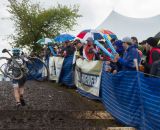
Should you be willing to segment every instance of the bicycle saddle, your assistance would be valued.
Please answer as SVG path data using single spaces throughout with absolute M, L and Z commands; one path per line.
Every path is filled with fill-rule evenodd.
M 3 53 L 5 53 L 9 51 L 7 49 L 3 49 L 2 52 Z

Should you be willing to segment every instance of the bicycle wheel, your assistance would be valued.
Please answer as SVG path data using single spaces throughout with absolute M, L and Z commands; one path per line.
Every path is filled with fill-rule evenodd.
M 14 67 L 12 63 L 13 59 L 5 57 L 0 57 L 0 70 L 2 74 L 6 77 L 7 77 L 11 79 L 17 80 L 22 78 L 23 77 L 23 73 L 22 69 L 17 67 L 17 68 Z M 14 62 L 16 62 L 15 60 Z
M 44 81 L 48 79 L 49 73 L 48 67 L 46 65 L 40 58 L 34 57 L 30 57 L 28 62 L 27 63 L 27 67 L 29 71 L 28 73 L 29 79 L 33 79 L 39 81 Z

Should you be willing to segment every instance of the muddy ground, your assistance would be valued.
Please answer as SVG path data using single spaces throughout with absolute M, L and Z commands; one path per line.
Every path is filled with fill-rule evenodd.
M 76 89 L 68 89 L 67 87 L 58 85 L 58 84 L 50 82 L 44 82 L 28 81 L 25 86 L 25 93 L 24 97 L 26 101 L 27 105 L 17 110 L 14 99 L 12 91 L 12 87 L 10 82 L 0 82 L 0 130 L 5 129 L 21 129 L 30 130 L 34 129 L 39 130 L 43 129 L 46 130 L 64 130 L 62 129 L 69 130 L 101 130 L 106 129 L 109 127 L 123 126 L 115 120 L 111 115 L 106 112 L 102 103 L 98 101 L 93 101 L 79 95 L 76 91 Z

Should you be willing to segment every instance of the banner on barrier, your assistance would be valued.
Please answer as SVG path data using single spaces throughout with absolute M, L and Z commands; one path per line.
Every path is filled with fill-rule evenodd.
M 100 85 L 101 75 L 102 65 L 102 61 L 90 61 L 79 59 L 78 58 L 76 62 L 75 77 L 75 83 L 78 88 L 84 91 L 92 94 L 96 96 L 99 96 Z
M 50 77 L 49 75 L 50 80 L 56 80 L 58 82 L 59 81 L 59 77 L 62 69 L 64 58 L 62 57 L 58 57 L 52 56 L 51 58 L 50 56 L 49 63 L 49 67 Z

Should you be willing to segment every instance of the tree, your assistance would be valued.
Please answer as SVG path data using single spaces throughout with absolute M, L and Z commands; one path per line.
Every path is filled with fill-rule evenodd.
M 40 8 L 39 3 L 33 4 L 28 0 L 21 0 L 21 2 L 17 2 L 20 0 L 8 0 L 9 2 L 8 10 L 12 15 L 11 19 L 14 23 L 15 27 L 15 34 L 11 36 L 13 40 L 14 41 L 10 44 L 13 46 L 20 47 L 28 47 L 34 51 L 38 51 L 40 49 L 40 45 L 36 44 L 37 41 L 43 37 L 49 37 L 58 35 L 61 32 L 72 30 L 75 24 L 76 25 L 77 24 L 76 19 L 82 16 L 78 14 L 79 10 L 79 6 L 75 5 L 69 7 L 58 4 L 57 7 L 53 7 L 48 9 L 44 9 Z

